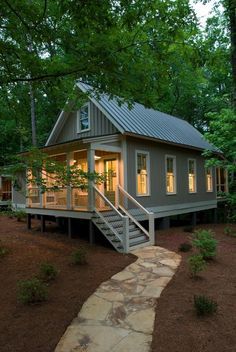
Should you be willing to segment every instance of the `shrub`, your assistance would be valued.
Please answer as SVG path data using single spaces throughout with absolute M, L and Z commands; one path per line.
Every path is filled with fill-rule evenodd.
M 195 254 L 191 256 L 188 259 L 189 268 L 190 272 L 193 277 L 197 276 L 197 274 L 205 269 L 206 265 L 206 263 L 202 255 L 200 254 Z
M 185 243 L 181 243 L 179 247 L 179 251 L 183 252 L 187 252 L 191 250 L 192 249 L 192 245 L 190 243 L 184 242 Z
M 43 282 L 36 278 L 34 278 L 27 280 L 23 280 L 18 283 L 18 300 L 24 304 L 33 304 L 42 302 L 47 300 L 48 296 L 48 293 L 46 285 Z
M 216 253 L 217 242 L 214 238 L 213 236 L 213 232 L 210 230 L 199 230 L 194 232 L 194 237 L 195 237 L 192 242 L 195 247 L 199 250 L 202 255 L 204 259 L 210 259 L 214 257 L 215 257 Z
M 198 316 L 201 316 L 210 315 L 216 312 L 218 307 L 217 302 L 216 302 L 212 299 L 206 296 L 202 295 L 195 295 L 194 298 L 194 305 Z
M 9 251 L 6 247 L 2 246 L 0 246 L 0 258 L 1 258 L 5 256 L 9 253 Z
M 236 233 L 231 227 L 227 226 L 226 228 L 225 226 L 224 232 L 225 234 L 232 237 L 236 237 Z
M 44 281 L 50 281 L 55 280 L 58 274 L 58 271 L 54 265 L 49 263 L 42 263 L 40 267 L 40 278 Z
M 78 249 L 72 253 L 72 263 L 77 265 L 86 264 L 87 262 L 87 254 L 85 250 L 81 248 L 79 249 Z
M 14 216 L 14 218 L 15 216 L 18 222 L 19 220 L 19 222 L 26 219 L 27 214 L 26 213 L 24 210 L 17 210 L 13 212 Z

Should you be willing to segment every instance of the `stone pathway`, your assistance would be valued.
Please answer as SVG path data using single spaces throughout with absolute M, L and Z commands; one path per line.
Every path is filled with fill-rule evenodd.
M 146 352 L 150 351 L 155 315 L 155 308 L 157 300 L 164 288 L 171 279 L 181 260 L 180 256 L 163 248 L 155 246 L 152 246 L 139 249 L 133 252 L 138 258 L 136 262 L 130 265 L 107 281 L 101 284 L 95 292 L 87 299 L 77 317 L 72 322 L 56 347 L 55 352 Z

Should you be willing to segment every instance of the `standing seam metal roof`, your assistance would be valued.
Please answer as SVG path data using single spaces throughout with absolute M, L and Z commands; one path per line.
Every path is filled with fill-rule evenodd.
M 153 109 L 146 108 L 142 105 L 138 103 L 135 103 L 130 110 L 126 103 L 119 105 L 115 99 L 109 99 L 108 95 L 102 94 L 99 99 L 99 100 L 95 98 L 103 109 L 105 110 L 126 133 L 131 133 L 156 139 L 185 146 L 189 146 L 201 149 L 218 150 L 214 146 L 209 143 L 203 138 L 202 134 L 186 121 L 184 120 Z M 85 83 L 78 83 L 78 86 L 90 94 L 93 92 L 93 88 Z

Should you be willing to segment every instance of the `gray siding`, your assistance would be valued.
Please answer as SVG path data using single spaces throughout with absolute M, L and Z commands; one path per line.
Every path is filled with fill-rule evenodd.
M 107 135 L 118 133 L 118 131 L 113 125 L 106 117 L 94 104 L 90 102 L 90 130 L 86 132 L 81 133 L 77 133 L 77 112 L 73 112 L 69 113 L 65 123 L 56 139 L 53 143 L 58 143 L 65 142 L 76 139 L 91 137 Z
M 12 187 L 12 203 L 14 208 L 24 208 L 26 205 L 26 182 L 25 175 L 23 174 L 19 174 L 17 178 L 17 182 L 20 189 L 19 190 Z
M 147 141 L 143 141 L 139 139 L 129 138 L 127 141 L 127 155 L 128 175 L 127 180 L 128 192 L 140 202 L 143 206 L 148 207 L 168 206 L 180 204 L 193 203 L 216 200 L 215 172 L 213 169 L 213 192 L 206 192 L 206 183 L 204 163 L 204 159 L 201 155 L 201 153 L 193 150 L 157 143 Z M 136 196 L 136 174 L 135 151 L 137 150 L 142 150 L 148 152 L 150 157 L 150 196 Z M 165 166 L 165 154 L 176 156 L 177 192 L 175 195 L 166 195 L 166 189 Z M 196 159 L 197 175 L 197 192 L 192 194 L 188 192 L 188 158 L 192 158 Z

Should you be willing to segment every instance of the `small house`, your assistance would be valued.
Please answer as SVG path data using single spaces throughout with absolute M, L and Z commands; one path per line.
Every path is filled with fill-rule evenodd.
M 151 109 L 145 108 L 142 104 L 135 103 L 130 110 L 127 104 L 119 105 L 116 100 L 110 100 L 105 93 L 98 98 L 92 93 L 92 88 L 84 83 L 78 83 L 78 89 L 85 93 L 89 93 L 87 101 L 81 108 L 76 111 L 62 110 L 52 130 L 43 150 L 57 160 L 70 165 L 75 165 L 81 170 L 106 174 L 105 182 L 98 185 L 90 184 L 88 189 L 84 190 L 68 187 L 40 194 L 38 188 L 28 185 L 28 192 L 26 210 L 29 215 L 29 224 L 31 214 L 41 215 L 43 227 L 46 216 L 67 219 L 69 230 L 73 219 L 85 219 L 90 222 L 90 240 L 93 236 L 93 226 L 97 228 L 118 251 L 127 252 L 141 246 L 146 246 L 154 243 L 155 222 L 160 221 L 167 226 L 171 215 L 191 214 L 194 221 L 197 212 L 217 208 L 216 171 L 214 167 L 205 167 L 205 161 L 202 152 L 206 149 L 215 150 L 194 127 L 182 119 Z

